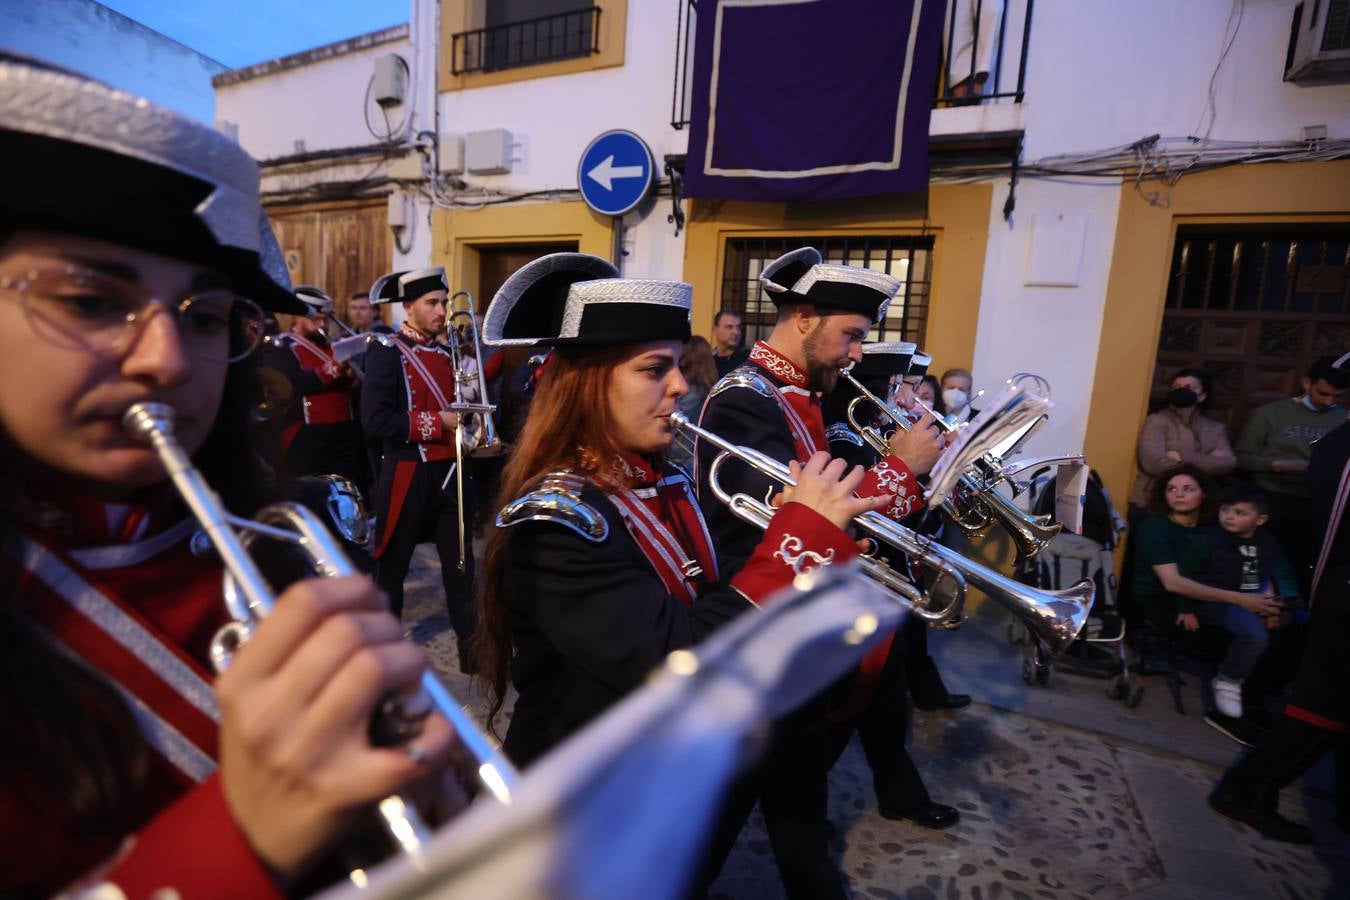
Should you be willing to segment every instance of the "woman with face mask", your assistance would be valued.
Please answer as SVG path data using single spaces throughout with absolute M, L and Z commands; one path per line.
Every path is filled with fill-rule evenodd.
M 1236 460 L 1223 424 L 1204 416 L 1200 411 L 1209 396 L 1206 372 L 1196 368 L 1184 368 L 1173 377 L 1166 407 L 1146 417 L 1138 441 L 1136 454 L 1139 471 L 1129 497 L 1128 510 L 1129 523 L 1132 529 L 1145 515 L 1156 478 L 1162 473 L 1182 464 L 1193 466 L 1210 478 L 1219 478 L 1234 471 Z
M 302 313 L 258 198 L 259 169 L 238 145 L 205 126 L 94 81 L 24 58 L 0 58 L 0 349 L 0 624 L 6 636 L 0 678 L 0 896 L 47 896 L 65 890 L 84 896 L 269 897 L 315 883 L 315 867 L 363 808 L 443 766 L 453 740 L 449 723 L 434 714 L 408 746 L 372 747 L 370 714 L 386 692 L 416 684 L 427 663 L 420 649 L 407 643 L 372 582 L 363 577 L 305 580 L 287 589 L 218 679 L 210 662 L 212 637 L 229 620 L 222 598 L 222 566 L 169 481 L 158 454 L 125 431 L 121 418 L 132 404 L 154 401 L 174 409 L 178 442 L 232 514 L 248 516 L 270 497 L 265 468 L 249 422 L 259 399 L 256 350 L 266 311 Z

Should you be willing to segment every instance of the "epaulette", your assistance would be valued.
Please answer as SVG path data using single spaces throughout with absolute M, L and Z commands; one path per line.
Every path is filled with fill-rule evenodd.
M 505 528 L 528 521 L 542 521 L 563 525 L 592 543 L 602 543 L 608 538 L 609 524 L 598 510 L 581 499 L 582 491 L 587 482 L 583 477 L 569 470 L 558 470 L 546 474 L 527 493 L 505 505 L 496 518 L 497 527 Z
M 264 343 L 276 347 L 282 347 L 290 343 L 294 343 L 294 339 L 290 332 L 283 332 L 273 335 L 268 335 L 264 337 Z
M 863 439 L 846 423 L 840 421 L 829 426 L 826 430 L 826 437 L 829 442 L 841 441 L 850 443 L 860 447 L 864 446 Z
M 753 365 L 744 365 L 732 371 L 720 379 L 709 392 L 709 397 L 715 396 L 727 390 L 738 388 L 750 389 L 761 396 L 771 399 L 775 397 L 775 388 L 761 373 L 760 369 Z

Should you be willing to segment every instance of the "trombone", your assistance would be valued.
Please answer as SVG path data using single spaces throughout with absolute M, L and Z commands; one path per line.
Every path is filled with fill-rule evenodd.
M 1033 557 L 1040 553 L 1062 529 L 1062 524 L 1048 522 L 1048 518 L 1029 514 L 998 493 L 995 488 L 1001 477 L 1001 460 L 992 453 L 987 453 L 972 461 L 971 470 L 961 476 L 951 496 L 943 499 L 937 506 L 953 523 L 972 536 L 983 535 L 997 521 L 1012 537 L 1020 557 Z M 912 427 L 908 420 L 866 387 L 851 373 L 851 366 L 840 370 L 842 375 L 860 394 L 847 405 L 846 416 L 848 423 L 874 451 L 884 456 L 890 453 L 889 442 L 879 430 L 860 421 L 858 407 L 865 403 L 874 406 L 877 411 L 906 431 Z M 1010 437 L 1005 453 L 1021 443 L 1045 420 L 1042 416 Z M 949 434 L 955 428 L 940 416 L 934 415 L 934 424 Z
M 938 573 L 938 580 L 951 582 L 953 599 L 937 610 L 929 609 L 928 594 L 878 559 L 863 557 L 860 562 L 862 573 L 895 593 L 900 603 L 930 624 L 945 625 L 960 618 L 969 585 L 986 593 L 1014 614 L 1049 652 L 1058 653 L 1068 648 L 1085 624 L 1096 591 L 1092 580 L 1084 580 L 1066 589 L 1055 591 L 1035 589 L 978 564 L 874 511 L 855 516 L 853 524 L 864 534 L 879 543 L 891 546 Z M 767 503 L 742 493 L 731 494 L 720 484 L 720 467 L 733 458 L 784 486 L 794 486 L 796 482 L 785 465 L 752 448 L 737 445 L 694 423 L 677 411 L 669 417 L 672 425 L 710 443 L 720 451 L 712 462 L 707 476 L 710 491 L 740 519 L 764 530 L 775 511 Z
M 275 605 L 275 593 L 249 549 L 257 538 L 266 538 L 297 547 L 305 556 L 312 573 L 325 578 L 359 574 L 341 548 L 311 511 L 296 503 L 276 503 L 261 510 L 256 521 L 229 515 L 175 437 L 175 411 L 165 403 L 139 402 L 128 408 L 121 421 L 126 432 L 154 449 L 178 491 L 225 564 L 223 595 L 232 620 L 216 633 L 211 644 L 211 658 L 216 671 L 223 671 L 259 622 Z M 380 742 L 395 745 L 414 734 L 432 707 L 447 717 L 459 741 L 476 762 L 479 784 L 502 803 L 509 803 L 518 775 L 509 761 L 502 755 L 430 671 L 423 671 L 419 695 L 411 698 L 389 698 L 371 725 L 372 738 L 384 736 Z M 419 851 L 431 834 L 412 803 L 394 795 L 379 802 L 377 809 L 394 844 L 410 854 Z

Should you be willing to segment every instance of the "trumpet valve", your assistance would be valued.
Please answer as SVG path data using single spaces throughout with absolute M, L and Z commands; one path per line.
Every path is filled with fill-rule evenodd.
M 433 702 L 424 689 L 410 694 L 392 692 L 384 697 L 370 723 L 369 738 L 372 746 L 389 747 L 402 746 L 417 737 L 421 732 L 427 719 L 433 711 Z

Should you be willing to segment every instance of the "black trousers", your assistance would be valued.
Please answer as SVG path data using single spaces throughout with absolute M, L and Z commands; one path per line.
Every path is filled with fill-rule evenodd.
M 476 625 L 472 588 L 474 565 L 472 550 L 472 482 L 465 476 L 465 569 L 459 570 L 459 519 L 456 501 L 456 484 L 449 461 L 411 463 L 414 469 L 395 522 L 389 522 L 399 469 L 410 464 L 388 458 L 382 466 L 375 491 L 377 523 L 377 547 L 384 546 L 376 564 L 376 583 L 388 594 L 391 612 L 400 617 L 403 609 L 403 586 L 414 550 L 419 543 L 433 542 L 437 548 L 450 623 L 458 638 L 463 667 L 466 662 L 464 656 Z M 392 527 L 393 533 L 386 538 L 386 531 Z
M 911 720 L 909 671 L 911 660 L 904 630 L 917 624 L 919 631 L 926 633 L 927 627 L 915 617 L 909 617 L 892 643 L 873 694 L 856 721 L 830 723 L 830 764 L 831 769 L 845 749 L 855 727 L 873 778 L 873 785 L 879 805 L 885 809 L 895 811 L 913 810 L 931 799 L 922 779 L 905 746 Z M 851 690 L 854 675 L 849 679 L 845 691 Z M 939 677 L 937 683 L 943 697 L 945 693 Z M 928 659 L 934 678 L 937 670 Z M 925 641 L 923 655 L 927 659 Z
M 787 897 L 799 900 L 846 898 L 841 875 L 829 854 L 829 836 L 826 829 L 828 767 L 830 763 L 828 717 L 830 692 L 824 693 L 774 724 L 765 758 L 738 781 L 729 792 L 711 837 L 705 862 L 690 895 L 702 898 L 720 871 L 756 801 L 760 803 L 770 843 Z
M 928 649 L 929 626 L 917 616 L 909 616 L 903 624 L 896 642 L 903 642 L 904 674 L 908 692 L 915 702 L 927 706 L 936 706 L 948 697 L 948 690 Z
M 1301 777 L 1329 752 L 1333 754 L 1337 814 L 1344 820 L 1350 820 L 1350 736 L 1330 731 L 1284 715 L 1268 737 L 1225 774 L 1222 784 L 1248 805 L 1270 813 L 1277 810 L 1279 791 Z

